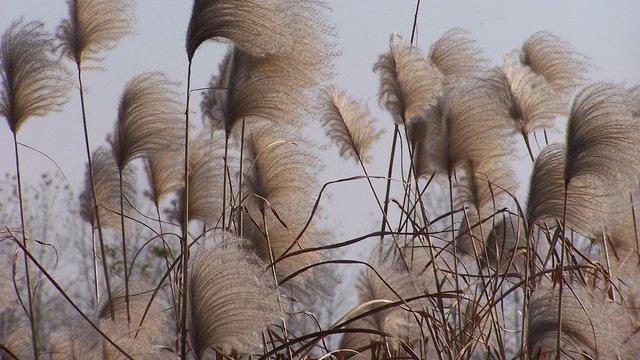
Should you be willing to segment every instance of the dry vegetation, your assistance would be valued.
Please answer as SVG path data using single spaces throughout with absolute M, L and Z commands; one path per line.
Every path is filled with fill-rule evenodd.
M 88 142 L 92 115 L 85 111 L 82 75 L 99 66 L 104 54 L 133 32 L 133 4 L 128 0 L 68 0 L 69 12 L 53 37 L 40 22 L 15 21 L 3 34 L 0 52 L 0 111 L 13 134 L 15 159 L 7 148 L 2 161 L 15 161 L 15 173 L 3 178 L 0 197 L 0 358 L 31 359 L 330 359 L 549 359 L 554 358 L 623 359 L 640 358 L 640 258 L 635 205 L 640 188 L 640 91 L 615 84 L 590 82 L 590 62 L 568 43 L 547 31 L 534 34 L 496 66 L 490 64 L 468 30 L 450 29 L 426 51 L 395 33 L 373 69 L 380 79 L 379 98 L 394 132 L 382 132 L 365 105 L 331 84 L 336 38 L 327 22 L 329 7 L 321 0 L 195 0 L 186 36 L 186 89 L 165 74 L 150 72 L 138 75 L 124 86 L 113 132 L 100 147 Z M 40 179 L 21 179 L 18 136 L 24 122 L 61 110 L 71 95 L 80 97 L 87 165 L 83 192 L 78 197 L 60 176 L 43 175 Z M 330 212 L 325 189 L 356 181 L 370 190 L 381 224 L 356 239 L 338 239 L 322 227 L 323 213 Z M 319 121 L 344 160 L 356 161 L 356 176 L 321 185 L 315 177 L 323 166 L 305 133 L 312 121 Z M 212 40 L 229 49 L 216 74 L 191 74 L 191 63 L 202 43 Z M 533 166 L 529 184 L 520 184 L 512 166 L 518 153 L 528 154 Z M 360 243 L 377 244 L 367 261 L 346 258 L 335 251 Z M 335 294 L 342 273 L 359 270 L 358 282 L 345 294 Z M 337 315 L 330 300 L 335 295 L 357 298 L 357 305 Z M 388 159 L 374 156 L 370 149 L 385 136 L 393 140 Z M 194 124 L 189 106 L 201 94 L 202 126 Z M 202 94 L 191 92 L 191 76 L 212 80 Z M 369 174 L 367 165 L 388 162 L 388 174 Z M 558 133 L 558 123 L 566 124 L 564 141 L 552 144 L 550 133 Z M 527 201 L 517 201 L 516 190 L 527 186 Z M 66 68 L 75 62 L 75 78 Z

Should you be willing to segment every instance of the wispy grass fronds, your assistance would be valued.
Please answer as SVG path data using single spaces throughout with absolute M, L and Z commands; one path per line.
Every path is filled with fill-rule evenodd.
M 159 356 L 161 346 L 167 344 L 167 315 L 160 303 L 161 299 L 155 299 L 144 318 L 143 326 L 139 326 L 154 289 L 150 288 L 139 282 L 130 281 L 128 299 L 129 312 L 127 308 L 126 293 L 124 285 L 115 289 L 111 304 L 107 301 L 103 303 L 98 312 L 98 318 L 101 319 L 100 324 L 101 329 L 134 358 L 148 356 Z M 124 358 L 120 352 L 104 340 L 103 349 L 106 357 L 118 359 Z M 112 307 L 114 311 L 115 321 L 108 318 Z M 129 314 L 132 322 L 128 323 L 128 314 Z
M 403 271 L 388 265 L 377 263 L 375 267 L 375 271 L 370 268 L 363 269 L 357 283 L 358 299 L 361 304 L 375 300 L 400 301 L 407 298 L 419 296 L 421 292 L 417 278 Z M 386 332 L 399 338 L 412 341 L 421 338 L 420 327 L 414 315 L 406 309 L 399 307 L 393 307 L 370 315 L 357 322 L 354 326 Z M 355 336 L 351 336 L 344 339 L 341 347 L 345 348 L 356 349 L 359 344 L 364 343 L 364 339 Z M 396 351 L 400 346 L 395 339 L 389 338 L 389 345 Z M 382 342 L 383 340 L 380 336 L 371 334 L 368 340 L 374 342 Z M 421 307 L 426 303 L 414 302 L 412 306 Z
M 231 41 L 254 56 L 281 55 L 292 58 L 311 56 L 317 52 L 326 43 L 322 40 L 328 31 L 324 14 L 327 6 L 323 1 L 299 0 L 288 1 L 280 0 L 255 1 L 233 0 L 194 0 L 186 41 L 186 50 L 189 59 L 193 58 L 196 50 L 204 41 L 213 40 Z
M 557 144 L 552 144 L 543 150 L 535 161 L 530 182 L 527 203 L 526 215 L 528 223 L 532 225 L 541 222 L 549 221 L 549 225 L 553 226 L 558 219 L 562 219 L 564 202 L 564 191 L 565 185 L 563 171 L 566 159 L 564 146 Z M 587 177 L 575 178 L 567 189 L 567 203 L 566 224 L 570 227 L 584 235 L 588 236 L 598 233 L 604 223 L 604 219 L 601 215 L 606 214 L 611 208 L 611 198 L 601 182 Z
M 380 81 L 379 96 L 380 104 L 390 112 L 396 123 L 403 124 L 422 114 L 425 108 L 435 102 L 435 98 L 441 89 L 443 78 L 442 74 L 430 67 L 426 56 L 421 53 L 419 49 L 413 46 L 396 34 L 392 34 L 390 38 L 390 49 L 388 53 L 379 56 L 378 62 L 374 66 L 374 71 L 379 74 Z
M 495 152 L 489 157 L 489 161 L 473 162 L 468 162 L 461 167 L 463 171 L 456 184 L 457 198 L 459 205 L 471 205 L 474 211 L 481 211 L 495 204 L 499 206 L 504 198 L 505 192 L 514 192 L 517 188 L 517 184 L 514 179 L 515 175 L 508 162 L 510 155 L 503 150 L 508 150 L 508 148 L 501 149 L 497 144 L 494 148 Z
M 0 339 L 0 342 L 19 359 L 34 359 L 33 352 L 31 345 L 31 331 L 26 327 L 18 327 Z M 5 351 L 0 350 L 0 355 L 6 356 L 8 360 L 13 358 L 4 352 Z
M 471 34 L 467 29 L 459 28 L 453 28 L 441 36 L 431 47 L 429 53 L 429 59 L 432 65 L 440 71 L 448 82 L 469 80 L 477 76 L 483 70 L 486 65 L 487 60 L 484 55 L 482 49 L 478 46 L 477 41 L 470 36 Z
M 629 323 L 628 314 L 622 307 L 604 298 L 604 294 L 595 293 L 579 284 L 575 283 L 570 286 L 571 290 L 567 289 L 562 299 L 563 314 L 560 359 L 581 357 L 607 359 L 629 358 L 624 324 Z M 527 337 L 529 357 L 537 357 L 544 356 L 548 357 L 556 355 L 558 290 L 547 285 L 540 287 L 534 292 L 530 307 Z
M 505 118 L 515 133 L 525 136 L 538 129 L 548 129 L 553 128 L 553 122 L 565 112 L 565 104 L 546 83 L 542 77 L 533 72 L 528 68 L 512 62 L 490 70 L 486 80 L 487 87 L 500 103 Z
M 64 329 L 51 334 L 49 341 L 49 352 L 51 360 L 99 360 L 103 359 L 103 350 L 97 334 L 87 326 L 85 329 L 71 330 Z
M 111 152 L 105 148 L 101 147 L 94 151 L 92 155 L 92 159 L 93 173 L 95 184 L 96 197 L 99 207 L 100 222 L 103 227 L 119 230 L 121 225 L 120 218 L 118 214 L 120 203 L 119 174 L 117 165 Z M 80 196 L 81 214 L 82 218 L 94 228 L 97 226 L 95 215 L 93 198 L 91 192 L 91 184 L 87 168 L 85 172 L 85 180 L 84 189 Z M 126 198 L 133 202 L 136 198 L 135 183 L 135 178 L 133 169 L 129 167 L 123 172 L 123 191 Z
M 487 257 L 487 263 L 491 266 L 501 271 L 514 271 L 524 275 L 525 273 L 525 257 L 522 249 L 527 248 L 527 243 L 524 225 L 524 220 L 512 215 L 499 216 L 490 233 L 488 233 L 485 246 Z
M 456 170 L 466 163 L 473 162 L 478 164 L 497 160 L 500 153 L 495 151 L 497 141 L 505 142 L 505 129 L 502 122 L 496 115 L 497 108 L 494 102 L 490 101 L 485 91 L 481 88 L 472 84 L 468 84 L 449 88 L 439 97 L 435 106 L 430 107 L 424 115 L 427 126 L 425 148 L 415 148 L 414 152 L 422 151 L 427 153 L 420 156 L 427 161 L 427 165 L 415 165 L 421 168 L 428 169 L 428 173 L 419 173 L 420 176 L 438 172 L 454 176 Z
M 629 99 L 625 91 L 617 86 L 605 83 L 596 83 L 586 87 L 578 93 L 573 103 L 567 126 L 567 158 L 564 171 L 564 180 L 568 184 L 575 178 L 582 176 L 591 176 L 604 180 L 609 184 L 619 186 L 626 182 L 635 181 L 640 165 L 640 122 L 634 119 L 629 109 Z
M 587 74 L 591 67 L 586 57 L 575 50 L 572 45 L 552 33 L 545 31 L 541 31 L 534 34 L 527 39 L 520 50 L 520 60 L 522 64 L 531 68 L 533 72 L 544 77 L 547 82 L 555 91 L 564 96 L 571 96 L 573 92 L 586 82 Z
M 380 137 L 382 132 L 375 129 L 374 121 L 365 105 L 361 104 L 354 100 L 345 92 L 333 88 L 328 90 L 323 99 L 324 103 L 324 109 L 323 124 L 328 135 L 339 148 L 341 156 L 347 159 L 351 158 L 358 162 L 368 163 L 372 160 L 369 151 L 373 145 Z
M 146 155 L 144 165 L 148 186 L 148 190 L 143 194 L 158 207 L 163 198 L 179 188 L 182 184 L 181 155 L 176 151 L 157 151 Z
M 228 232 L 215 232 L 206 239 L 210 244 L 199 248 L 193 262 L 189 286 L 190 322 L 189 334 L 196 359 L 202 359 L 208 349 L 212 348 L 228 355 L 233 351 L 243 354 L 249 353 L 259 347 L 261 332 L 278 320 L 278 298 L 272 281 L 266 271 L 267 265 L 246 249 L 245 241 Z
M 321 245 L 327 243 L 328 234 L 317 226 L 322 213 L 318 210 L 302 235 L 301 233 L 313 211 L 313 201 L 317 195 L 318 188 L 316 176 L 321 167 L 319 161 L 312 151 L 313 145 L 298 134 L 284 128 L 267 125 L 261 125 L 250 131 L 245 142 L 247 158 L 243 194 L 247 195 L 244 203 L 248 215 L 244 222 L 244 233 L 254 246 L 261 259 L 266 262 L 270 262 L 271 254 L 275 260 L 285 253 Z M 301 274 L 293 280 L 302 286 L 298 288 L 303 292 L 309 290 L 322 294 L 330 289 L 330 277 L 318 267 Z M 323 257 L 318 252 L 308 252 L 303 254 L 289 257 L 277 263 L 276 268 L 277 277 L 282 278 L 319 260 Z
M 183 115 L 183 106 L 177 99 L 180 93 L 176 88 L 178 83 L 173 82 L 161 73 L 144 73 L 133 78 L 126 86 L 121 97 L 114 133 L 108 137 L 118 169 L 122 170 L 132 160 L 146 153 L 180 148 L 181 140 L 180 120 Z
M 69 18 L 63 20 L 58 28 L 57 35 L 63 53 L 80 66 L 88 62 L 98 62 L 102 60 L 99 56 L 100 53 L 114 48 L 121 39 L 130 34 L 133 23 L 133 17 L 132 10 L 134 6 L 133 0 L 67 0 Z
M 60 62 L 52 56 L 53 40 L 50 34 L 46 32 L 43 23 L 35 21 L 24 24 L 22 21 L 14 21 L 3 35 L 0 50 L 0 76 L 2 80 L 2 85 L 0 97 L 0 115 L 5 117 L 12 132 L 17 133 L 26 120 L 32 117 L 42 117 L 52 112 L 59 111 L 68 99 L 67 95 L 71 85 L 68 72 Z
M 220 131 L 215 132 L 201 131 L 196 137 L 190 140 L 189 165 L 190 170 L 188 179 L 189 193 L 189 198 L 184 200 L 184 191 L 180 192 L 177 200 L 170 214 L 173 220 L 182 224 L 184 203 L 187 199 L 189 220 L 201 220 L 207 227 L 224 224 L 218 222 L 221 216 L 223 203 L 222 197 L 223 191 L 224 156 L 224 134 Z M 232 167 L 233 161 L 229 161 L 227 165 Z
M 297 126 L 303 122 L 303 116 L 315 101 L 315 88 L 322 80 L 322 68 L 328 65 L 327 60 L 322 61 L 321 65 L 308 64 L 301 60 L 295 63 L 282 56 L 256 57 L 236 46 L 232 46 L 219 67 L 219 74 L 213 76 L 201 104 L 201 108 L 207 124 L 211 129 L 224 129 L 229 136 L 234 127 L 244 119 L 256 118 L 277 123 L 285 123 Z

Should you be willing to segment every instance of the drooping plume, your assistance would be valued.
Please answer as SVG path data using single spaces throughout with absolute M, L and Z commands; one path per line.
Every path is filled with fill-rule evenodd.
M 162 199 L 167 195 L 176 190 L 183 184 L 180 154 L 176 151 L 158 151 L 145 155 L 145 169 L 149 190 L 145 191 L 145 196 L 151 200 L 155 205 L 159 205 Z
M 190 140 L 189 166 L 190 168 L 188 180 L 189 191 L 188 208 L 189 220 L 201 220 L 207 227 L 216 226 L 221 226 L 222 205 L 224 161 L 224 133 L 220 131 L 213 132 L 201 131 L 196 137 Z M 183 224 L 184 192 L 180 192 L 177 200 L 171 212 L 172 219 L 178 223 Z M 230 173 L 235 174 L 233 156 L 227 165 L 231 167 Z M 229 192 L 227 192 L 227 204 L 230 204 Z
M 132 282 L 129 286 L 129 297 L 128 301 L 131 318 L 131 323 L 127 322 L 127 303 L 125 299 L 125 289 L 122 285 L 114 291 L 112 303 L 106 302 L 100 307 L 98 313 L 101 329 L 124 350 L 131 356 L 135 358 L 159 358 L 162 346 L 168 345 L 168 340 L 167 314 L 160 303 L 161 299 L 155 298 L 140 327 L 140 322 L 145 314 L 145 310 L 154 290 L 140 282 Z M 105 340 L 102 340 L 104 356 L 109 359 L 121 359 L 125 358 L 119 351 Z M 115 322 L 109 318 L 110 308 L 114 308 Z
M 308 46 L 307 53 L 316 46 L 322 46 L 323 32 L 327 31 L 325 23 L 324 14 L 327 5 L 320 1 L 298 0 L 291 1 L 275 0 L 269 0 L 258 3 L 254 1 L 232 0 L 194 0 L 186 41 L 187 56 L 191 59 L 200 45 L 207 40 L 229 40 L 253 55 L 262 56 L 277 54 L 291 56 L 306 56 L 311 54 L 296 54 L 294 50 L 296 44 L 304 43 Z
M 455 28 L 448 31 L 439 38 L 431 47 L 429 53 L 429 59 L 431 64 L 444 75 L 447 83 L 472 79 L 478 75 L 483 69 L 487 61 L 483 54 L 482 50 L 477 44 L 476 40 L 472 39 L 468 30 L 461 28 Z
M 132 11 L 134 5 L 132 0 L 67 0 L 69 16 L 59 25 L 57 35 L 63 53 L 78 64 L 83 65 L 88 61 L 97 62 L 101 60 L 100 53 L 114 48 L 121 39 L 132 32 L 131 28 L 133 24 L 133 16 Z
M 591 66 L 589 64 L 586 58 L 575 50 L 571 44 L 551 33 L 546 31 L 540 31 L 530 36 L 525 42 L 519 52 L 520 60 L 523 65 L 530 67 L 533 72 L 544 77 L 547 83 L 557 92 L 563 96 L 571 96 L 574 91 L 579 87 L 585 83 L 587 74 Z
M 312 146 L 308 141 L 291 131 L 267 125 L 263 125 L 251 130 L 245 143 L 246 147 L 247 161 L 243 192 L 247 197 L 244 203 L 247 213 L 244 222 L 244 233 L 255 247 L 261 259 L 270 263 L 271 253 L 276 260 L 287 251 L 292 252 L 321 245 L 327 242 L 327 233 L 318 228 L 318 219 L 321 213 L 316 213 L 303 235 L 296 241 L 312 213 L 313 205 L 319 187 L 315 177 L 320 168 L 319 161 L 310 150 Z M 288 258 L 277 263 L 276 269 L 279 278 L 285 277 L 296 271 L 321 259 L 321 255 L 316 252 L 309 252 Z M 329 277 L 322 278 L 319 268 L 315 268 L 296 277 L 295 281 L 305 282 L 321 278 L 321 282 L 313 284 L 314 290 L 321 293 L 328 288 Z
M 160 73 L 144 73 L 133 78 L 126 86 L 121 97 L 114 133 L 108 137 L 119 170 L 123 170 L 130 161 L 147 153 L 179 148 L 183 126 L 180 120 L 184 115 L 183 105 L 177 99 L 180 94 L 176 88 L 178 84 L 169 80 L 166 76 Z
M 284 123 L 296 126 L 303 122 L 304 109 L 310 107 L 312 92 L 318 81 L 318 74 L 303 64 L 292 65 L 278 56 L 256 57 L 235 46 L 230 48 L 220 66 L 219 74 L 213 77 L 202 101 L 201 108 L 208 127 L 212 129 L 224 129 L 227 135 L 231 134 L 234 127 L 244 119 L 248 121 L 257 119 L 261 121 L 270 121 L 276 123 Z
M 247 250 L 245 241 L 228 232 L 209 233 L 204 246 L 198 250 L 193 262 L 189 285 L 190 323 L 189 331 L 194 352 L 197 359 L 201 359 L 210 347 L 227 354 L 234 351 L 244 354 L 256 349 L 261 344 L 260 333 L 278 319 L 278 298 L 266 265 Z
M 71 85 L 68 80 L 69 73 L 60 62 L 52 56 L 53 39 L 46 31 L 43 23 L 34 21 L 25 24 L 21 21 L 14 21 L 2 36 L 2 43 L 0 47 L 0 76 L 2 80 L 2 86 L 0 96 L 0 115 L 6 119 L 12 132 L 17 133 L 23 124 L 31 117 L 42 117 L 52 112 L 59 111 L 68 99 L 67 95 Z
M 379 304 L 370 306 L 372 310 L 384 304 L 383 301 L 388 303 L 402 301 L 423 294 L 419 278 L 387 264 L 376 262 L 375 269 L 367 268 L 362 270 L 357 282 L 358 300 L 361 305 L 374 301 Z M 396 306 L 375 313 L 353 322 L 348 327 L 354 328 L 376 330 L 391 334 L 393 337 L 386 338 L 392 351 L 403 350 L 396 338 L 405 340 L 415 341 L 421 338 L 420 326 L 415 317 L 405 306 L 400 307 Z M 340 347 L 344 349 L 357 349 L 370 344 L 383 342 L 383 338 L 378 334 L 345 334 Z M 415 300 L 408 304 L 412 307 L 430 307 L 426 301 Z
M 617 186 L 636 181 L 638 172 L 640 168 L 640 122 L 634 119 L 629 108 L 629 100 L 626 91 L 614 85 L 603 83 L 596 83 L 586 87 L 577 94 L 572 106 L 567 125 L 567 157 L 564 170 L 564 180 L 567 185 L 575 178 L 583 176 L 590 176 L 605 181 L 609 184 Z
M 119 214 L 120 198 L 119 179 L 118 168 L 111 152 L 102 147 L 94 151 L 92 155 L 93 174 L 95 186 L 95 194 L 98 204 L 101 226 L 116 230 L 120 228 L 121 224 Z M 84 220 L 89 223 L 95 228 L 97 224 L 95 216 L 95 209 L 91 189 L 91 184 L 87 166 L 85 177 L 84 191 L 80 194 L 81 215 Z M 125 198 L 133 203 L 135 200 L 135 182 L 133 169 L 129 167 L 123 172 L 123 191 Z
M 502 147 L 509 143 L 504 138 L 505 130 L 502 122 L 496 115 L 497 108 L 494 102 L 488 100 L 487 95 L 483 89 L 472 84 L 447 88 L 443 95 L 439 96 L 436 104 L 428 109 L 425 115 L 426 139 L 422 141 L 423 146 L 414 148 L 414 156 L 419 156 L 425 164 L 415 165 L 425 171 L 418 176 L 440 173 L 451 175 L 464 164 L 470 162 L 478 164 L 499 160 L 504 151 Z
M 511 62 L 490 71 L 485 81 L 489 90 L 499 103 L 502 110 L 501 114 L 515 133 L 525 136 L 538 129 L 548 129 L 553 128 L 553 121 L 565 113 L 565 104 L 547 84 L 541 76 L 536 74 L 526 67 Z
M 333 89 L 329 89 L 324 98 L 324 109 L 323 124 L 328 135 L 339 148 L 341 156 L 347 159 L 352 158 L 356 161 L 361 161 L 365 163 L 371 161 L 371 157 L 368 152 L 372 146 L 381 136 L 382 132 L 375 129 L 373 120 L 367 108 L 354 100 L 345 92 Z
M 396 123 L 403 124 L 422 114 L 425 108 L 435 102 L 435 97 L 441 90 L 443 79 L 443 75 L 431 67 L 427 58 L 421 53 L 419 49 L 413 46 L 396 34 L 392 34 L 390 38 L 390 51 L 380 56 L 373 70 L 378 73 L 380 78 L 379 98 L 380 102 L 393 116 Z
M 561 343 L 562 359 L 572 359 L 581 357 L 603 359 L 614 359 L 629 358 L 624 324 L 630 323 L 629 315 L 623 307 L 604 298 L 604 294 L 596 294 L 578 283 L 574 283 L 566 290 L 562 300 L 563 313 Z M 557 290 L 547 285 L 537 288 L 531 300 L 527 336 L 529 358 L 542 355 L 555 357 L 557 336 L 558 294 Z
M 526 216 L 528 224 L 532 225 L 541 222 L 546 222 L 551 226 L 562 219 L 564 203 L 564 190 L 565 184 L 563 174 L 566 158 L 564 146 L 557 144 L 553 144 L 542 150 L 535 162 L 531 177 L 527 202 Z M 603 224 L 604 216 L 611 208 L 611 198 L 601 182 L 587 177 L 579 177 L 570 183 L 567 189 L 566 224 L 570 227 L 584 235 L 589 236 L 599 232 Z

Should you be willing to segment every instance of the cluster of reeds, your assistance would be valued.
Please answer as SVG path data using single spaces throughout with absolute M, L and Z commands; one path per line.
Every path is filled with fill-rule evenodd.
M 410 41 L 395 33 L 373 69 L 380 79 L 379 103 L 388 113 L 394 131 L 383 133 L 365 105 L 331 84 L 335 37 L 327 19 L 329 7 L 320 0 L 194 0 L 186 38 L 186 89 L 163 73 L 141 73 L 124 85 L 113 130 L 103 146 L 89 144 L 90 112 L 86 110 L 82 74 L 100 64 L 101 56 L 132 32 L 134 4 L 128 0 L 68 0 L 69 14 L 52 37 L 39 22 L 16 21 L 2 35 L 0 112 L 13 132 L 16 176 L 5 177 L 0 199 L 0 358 L 35 359 L 385 358 L 443 359 L 572 358 L 628 359 L 640 356 L 640 291 L 640 252 L 635 214 L 640 168 L 640 91 L 615 84 L 589 81 L 590 62 L 565 41 L 548 32 L 535 33 L 497 65 L 491 65 L 470 33 L 462 28 L 446 32 L 425 51 L 414 44 L 415 22 Z M 20 169 L 18 133 L 25 121 L 63 109 L 73 87 L 79 92 L 87 162 L 84 189 L 69 210 L 61 235 L 47 232 L 53 193 L 71 194 L 46 176 L 41 187 L 24 192 Z M 370 233 L 351 239 L 339 239 L 322 227 L 323 214 L 332 212 L 324 193 L 344 182 L 366 182 L 380 219 Z M 323 166 L 306 131 L 312 121 L 319 121 L 343 158 L 357 163 L 354 176 L 320 185 L 316 176 Z M 192 74 L 191 64 L 200 46 L 211 39 L 224 43 L 228 50 L 206 89 L 191 89 L 191 79 L 209 74 Z M 379 159 L 371 153 L 376 141 L 391 138 L 387 174 L 370 174 L 366 166 Z M 525 203 L 515 197 L 524 175 L 511 168 L 520 153 L 529 156 L 532 166 Z M 339 257 L 335 250 L 366 242 L 376 247 L 366 260 Z M 340 277 L 357 266 L 359 277 L 349 294 L 335 294 Z M 331 297 L 357 298 L 356 305 L 335 317 Z M 202 127 L 192 123 L 190 104 L 201 94 Z M 77 259 L 63 271 L 55 271 L 68 252 Z M 77 84 L 65 66 L 65 57 L 76 63 Z M 566 123 L 565 140 L 553 142 L 559 124 Z M 49 238 L 57 236 L 74 245 L 60 245 Z M 138 171 L 147 181 L 143 187 L 135 181 Z

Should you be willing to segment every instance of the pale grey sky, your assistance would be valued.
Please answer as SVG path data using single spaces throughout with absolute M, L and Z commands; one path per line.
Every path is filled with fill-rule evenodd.
M 569 41 L 598 66 L 593 78 L 632 84 L 640 82 L 640 0 L 540 0 L 532 1 L 494 0 L 472 1 L 455 0 L 451 1 L 422 1 L 418 24 L 417 44 L 425 49 L 446 30 L 455 27 L 463 27 L 470 30 L 494 64 L 500 63 L 504 53 L 518 46 L 531 34 L 539 30 L 549 30 Z M 104 144 L 105 135 L 112 130 L 120 94 L 124 85 L 131 77 L 144 71 L 163 71 L 175 79 L 184 81 L 186 66 L 184 39 L 192 2 L 187 0 L 138 0 L 135 36 L 125 38 L 118 47 L 106 54 L 105 71 L 86 72 L 85 80 L 91 140 L 93 147 Z M 371 69 L 379 54 L 387 51 L 389 34 L 395 32 L 408 37 L 413 19 L 415 0 L 332 0 L 332 21 L 336 26 L 339 46 L 343 55 L 335 61 L 336 84 L 358 98 L 367 101 L 380 126 L 388 130 L 382 140 L 374 149 L 375 162 L 370 166 L 370 174 L 385 174 L 391 135 L 392 120 L 378 107 L 376 95 L 379 81 Z M 85 158 L 78 94 L 76 90 L 63 112 L 41 119 L 30 119 L 19 135 L 21 141 L 46 153 L 57 161 L 76 190 L 82 181 Z M 327 225 L 333 229 L 338 240 L 376 230 L 379 221 L 367 187 L 363 182 L 332 188 L 330 203 L 325 203 Z M 21 17 L 27 20 L 41 19 L 53 31 L 67 11 L 66 0 L 0 0 L 0 30 L 4 31 L 12 21 Z M 226 45 L 208 42 L 196 55 L 194 66 L 193 88 L 205 86 L 223 54 Z M 359 167 L 339 159 L 334 148 L 321 153 L 327 169 L 319 175 L 322 182 L 359 173 Z M 29 150 L 21 149 L 25 182 L 42 171 L 56 171 L 50 161 Z M 0 172 L 13 172 L 13 149 L 9 130 L 4 120 L 0 125 Z M 317 126 L 310 130 L 311 138 L 321 144 L 329 143 Z M 193 96 L 192 108 L 198 109 L 200 95 Z M 526 179 L 528 175 L 524 166 L 521 179 Z M 192 118 L 199 121 L 199 113 Z

